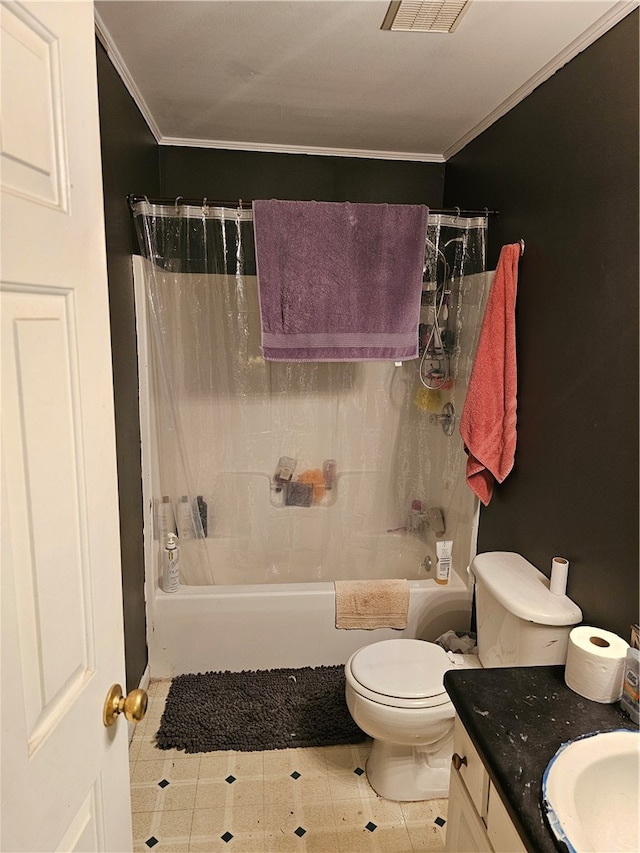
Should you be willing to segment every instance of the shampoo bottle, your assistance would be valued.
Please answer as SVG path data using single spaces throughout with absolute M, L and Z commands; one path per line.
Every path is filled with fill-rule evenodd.
M 176 534 L 175 516 L 172 503 L 169 496 L 164 495 L 162 501 L 157 503 L 157 531 L 158 535 L 154 537 L 164 541 L 170 533 Z
M 197 515 L 200 520 L 200 525 L 196 528 L 197 538 L 206 538 L 208 534 L 208 509 L 207 504 L 202 495 L 198 495 L 196 501 L 196 507 Z
M 174 533 L 170 533 L 167 537 L 166 544 L 162 551 L 162 566 L 161 583 L 163 591 L 167 593 L 177 592 L 180 586 L 179 573 L 179 564 L 180 550 Z
M 192 505 L 187 496 L 183 495 L 177 503 L 176 518 L 178 534 L 181 540 L 188 539 L 193 539 L 195 536 L 195 529 Z

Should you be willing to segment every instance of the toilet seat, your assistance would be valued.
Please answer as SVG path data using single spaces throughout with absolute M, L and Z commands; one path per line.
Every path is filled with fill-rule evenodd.
M 444 673 L 454 667 L 442 648 L 432 643 L 410 639 L 399 639 L 378 642 L 360 649 L 351 656 L 346 668 L 346 677 L 352 688 L 360 695 L 380 704 L 398 708 L 416 709 L 433 707 L 446 704 L 450 701 L 443 684 Z

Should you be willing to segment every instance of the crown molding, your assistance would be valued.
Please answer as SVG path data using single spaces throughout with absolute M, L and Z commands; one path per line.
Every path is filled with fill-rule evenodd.
M 314 146 L 292 145 L 171 137 L 164 137 L 100 16 L 95 9 L 95 21 L 96 35 L 159 145 L 248 151 L 257 152 L 294 154 L 441 163 L 445 163 L 535 90 L 539 86 L 640 5 L 640 0 L 621 0 L 605 14 L 481 121 L 440 154 L 433 153 L 388 151 L 361 149 L 344 149 Z
M 613 7 L 517 90 L 456 142 L 444 151 L 442 156 L 445 162 L 458 153 L 470 142 L 487 129 L 535 90 L 539 86 L 593 43 L 640 5 L 639 0 L 623 0 Z
M 97 10 L 94 5 L 94 16 L 96 36 L 102 45 L 125 87 L 136 104 L 155 139 L 159 144 L 162 137 L 160 130 L 152 114 L 129 71 L 124 60 L 112 39 Z
M 344 149 L 328 147 L 263 143 L 171 137 L 161 137 L 158 141 L 158 145 L 167 146 L 238 150 L 255 152 L 314 155 L 319 156 L 326 156 L 427 162 L 444 163 L 444 157 L 440 154 L 433 154 L 417 152 L 406 152 L 360 149 Z

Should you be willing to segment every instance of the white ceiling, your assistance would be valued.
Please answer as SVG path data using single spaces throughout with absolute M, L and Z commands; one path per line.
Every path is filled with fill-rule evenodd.
M 639 4 L 609 0 L 472 0 L 453 34 L 381 31 L 388 0 L 185 0 L 99 1 L 95 4 L 99 36 L 160 144 L 412 159 L 440 162 L 446 160 Z

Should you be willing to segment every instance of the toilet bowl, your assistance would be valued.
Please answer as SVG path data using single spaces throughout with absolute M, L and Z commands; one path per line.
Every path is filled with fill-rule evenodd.
M 448 670 L 464 663 L 453 659 L 473 656 L 450 655 L 434 643 L 411 639 L 395 639 L 375 643 L 356 651 L 345 664 L 345 692 L 348 708 L 357 725 L 374 740 L 366 768 L 367 777 L 373 789 L 383 798 L 400 801 L 415 801 L 448 796 L 455 710 L 443 685 L 444 674 Z
M 347 706 L 355 722 L 374 739 L 366 770 L 369 783 L 381 797 L 393 800 L 417 801 L 447 796 L 453 743 L 454 710 L 443 684 L 444 673 L 452 668 L 556 665 L 565 663 L 570 629 L 582 619 L 581 609 L 569 598 L 551 593 L 548 579 L 521 555 L 509 552 L 491 552 L 477 555 L 469 566 L 476 588 L 478 656 L 454 654 L 431 642 L 404 638 L 376 642 L 355 652 L 345 664 Z

